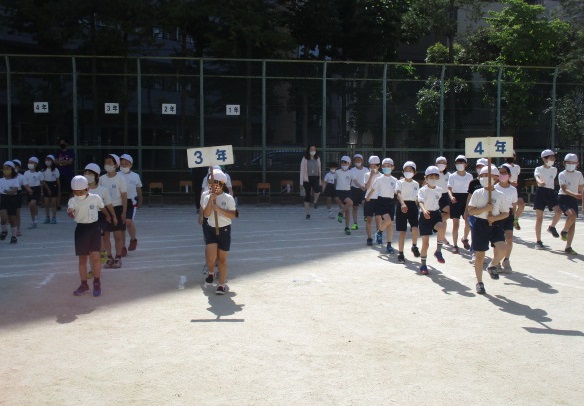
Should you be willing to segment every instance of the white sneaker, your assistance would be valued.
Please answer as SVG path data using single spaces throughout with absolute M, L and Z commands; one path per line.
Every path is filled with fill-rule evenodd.
M 329 219 L 334 219 L 335 217 L 333 213 L 331 212 L 333 211 L 329 211 Z
M 503 272 L 506 273 L 512 273 L 512 269 L 510 263 L 511 262 L 507 259 L 506 258 L 503 262 Z

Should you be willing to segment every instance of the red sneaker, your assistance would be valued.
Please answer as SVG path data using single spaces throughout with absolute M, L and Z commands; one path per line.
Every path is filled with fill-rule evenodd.
M 129 243 L 128 250 L 131 251 L 132 251 L 136 250 L 137 246 L 137 239 L 131 239 Z

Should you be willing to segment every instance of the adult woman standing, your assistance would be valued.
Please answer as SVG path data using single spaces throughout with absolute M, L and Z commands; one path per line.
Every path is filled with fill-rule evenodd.
M 310 219 L 311 190 L 314 195 L 312 202 L 315 209 L 317 208 L 317 204 L 321 189 L 320 180 L 321 182 L 321 163 L 320 156 L 315 145 L 309 145 L 306 150 L 300 166 L 300 182 L 303 186 L 305 191 L 304 204 L 306 215 L 306 219 Z

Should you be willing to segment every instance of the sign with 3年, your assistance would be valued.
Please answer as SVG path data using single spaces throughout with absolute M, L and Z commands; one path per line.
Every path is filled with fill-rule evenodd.
M 191 148 L 187 149 L 188 168 L 191 168 L 218 165 L 226 165 L 235 163 L 232 149 L 232 145 L 224 145 L 222 146 Z

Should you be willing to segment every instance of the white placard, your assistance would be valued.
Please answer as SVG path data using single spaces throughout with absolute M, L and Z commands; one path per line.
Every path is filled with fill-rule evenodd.
M 241 111 L 240 106 L 241 105 L 226 105 L 226 115 L 231 116 L 239 116 Z
M 34 113 L 48 113 L 49 111 L 49 106 L 48 102 L 35 102 L 34 101 L 33 106 Z
M 104 106 L 105 110 L 105 114 L 119 114 L 119 103 L 105 103 Z
M 235 163 L 232 149 L 232 145 L 224 145 L 222 146 L 191 148 L 187 149 L 188 168 L 202 167 L 206 167 L 214 165 L 226 165 Z
M 162 114 L 165 115 L 176 115 L 176 104 L 169 104 L 163 103 L 162 106 Z
M 465 143 L 465 156 L 468 158 L 478 158 L 513 157 L 513 137 L 478 137 L 476 138 L 466 138 Z

